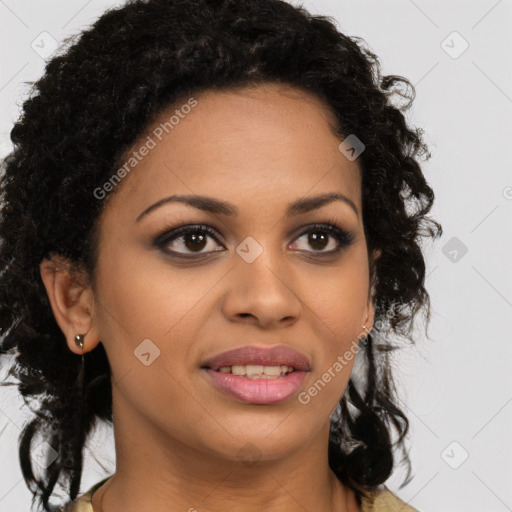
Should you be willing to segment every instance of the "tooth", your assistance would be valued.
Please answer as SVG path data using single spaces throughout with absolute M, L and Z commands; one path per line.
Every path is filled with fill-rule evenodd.
M 247 371 L 245 365 L 233 365 L 231 368 L 231 373 L 235 375 L 244 376 L 248 371 L 249 366 L 247 366 Z
M 264 375 L 273 376 L 279 376 L 283 371 L 283 367 L 281 366 L 265 366 L 264 365 L 263 370 Z
M 223 366 L 225 367 L 220 367 L 219 370 L 221 373 L 231 373 L 231 367 L 229 366 Z
M 289 366 L 287 369 L 288 372 L 292 372 L 294 371 L 294 367 Z
M 251 377 L 251 376 L 264 374 L 263 373 L 264 367 L 263 365 L 246 365 L 246 368 L 247 376 Z

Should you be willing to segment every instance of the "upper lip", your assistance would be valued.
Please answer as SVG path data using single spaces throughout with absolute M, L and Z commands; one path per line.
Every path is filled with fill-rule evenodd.
M 247 365 L 280 366 L 278 365 L 292 366 L 295 370 L 310 371 L 310 363 L 307 357 L 295 350 L 285 346 L 263 347 L 253 345 L 242 347 L 224 352 L 203 362 L 202 366 L 216 370 L 222 367 L 237 365 Z

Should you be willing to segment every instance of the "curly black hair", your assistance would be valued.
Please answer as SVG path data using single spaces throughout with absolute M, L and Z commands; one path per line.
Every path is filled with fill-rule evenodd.
M 9 371 L 19 390 L 25 402 L 38 404 L 19 438 L 19 456 L 23 477 L 39 506 L 51 511 L 50 498 L 57 483 L 68 489 L 70 500 L 78 496 L 82 474 L 84 445 L 99 422 L 112 423 L 112 394 L 109 363 L 102 343 L 85 355 L 85 374 L 79 375 L 81 357 L 70 351 L 53 315 L 38 267 L 43 259 L 57 253 L 93 277 L 98 253 L 97 227 L 102 210 L 113 192 L 100 202 L 92 192 L 108 180 L 119 167 L 123 155 L 163 109 L 182 98 L 213 89 L 221 90 L 265 83 L 284 83 L 318 96 L 335 116 L 340 141 L 354 133 L 366 146 L 358 160 L 362 173 L 363 220 L 374 290 L 375 326 L 361 346 L 364 353 L 364 374 L 356 383 L 353 375 L 331 421 L 329 465 L 338 478 L 360 496 L 377 488 L 392 474 L 399 449 L 410 474 L 410 463 L 404 441 L 410 424 L 400 406 L 391 371 L 390 351 L 397 346 L 391 339 L 404 338 L 413 343 L 413 320 L 421 310 L 430 318 L 430 299 L 425 287 L 425 267 L 420 238 L 441 236 L 441 225 L 427 216 L 435 197 L 422 172 L 420 161 L 431 157 L 421 129 L 410 127 L 404 116 L 416 94 L 408 79 L 394 75 L 382 76 L 379 59 L 360 37 L 348 37 L 339 31 L 333 18 L 314 14 L 280 0 L 130 0 L 123 6 L 106 11 L 92 26 L 70 39 L 46 65 L 44 75 L 34 84 L 11 134 L 14 149 L 2 162 L 0 180 L 0 355 L 17 355 Z M 30 457 L 34 437 L 42 436 L 57 453 L 57 459 L 36 476 Z M 83 400 L 77 400 L 77 382 L 82 377 L 85 389 Z M 393 105 L 396 96 L 409 100 L 406 104 Z

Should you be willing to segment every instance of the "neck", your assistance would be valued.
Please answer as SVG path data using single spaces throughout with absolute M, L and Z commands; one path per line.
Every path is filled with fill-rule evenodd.
M 249 442 L 235 457 L 227 458 L 208 451 L 206 447 L 186 445 L 175 438 L 171 438 L 145 418 L 125 408 L 117 407 L 114 399 L 113 412 L 116 446 L 116 473 L 94 493 L 92 504 L 95 512 L 133 512 L 150 509 L 154 512 L 195 512 L 199 511 L 218 512 L 229 510 L 240 512 L 258 512 L 265 510 L 284 512 L 302 510 L 341 512 L 355 512 L 359 510 L 355 494 L 340 482 L 328 466 L 327 450 L 329 435 L 329 422 L 324 425 L 310 443 L 295 450 L 284 450 L 280 455 L 262 454 Z

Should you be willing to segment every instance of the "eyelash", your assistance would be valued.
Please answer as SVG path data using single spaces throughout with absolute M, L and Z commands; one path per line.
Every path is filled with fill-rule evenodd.
M 159 248 L 171 256 L 184 259 L 197 259 L 202 256 L 223 251 L 213 251 L 192 253 L 182 253 L 174 251 L 167 251 L 164 249 L 167 244 L 188 234 L 205 233 L 215 240 L 219 245 L 222 245 L 218 238 L 216 231 L 208 225 L 200 224 L 186 224 L 169 231 L 170 227 L 165 228 L 153 241 L 153 245 Z M 307 251 L 314 253 L 316 258 L 320 258 L 327 255 L 331 256 L 340 252 L 343 248 L 347 247 L 353 243 L 355 237 L 352 233 L 338 227 L 333 219 L 329 219 L 326 223 L 316 223 L 311 225 L 306 229 L 300 232 L 294 239 L 294 241 L 310 233 L 324 233 L 335 239 L 338 243 L 339 247 L 333 250 L 327 251 Z

